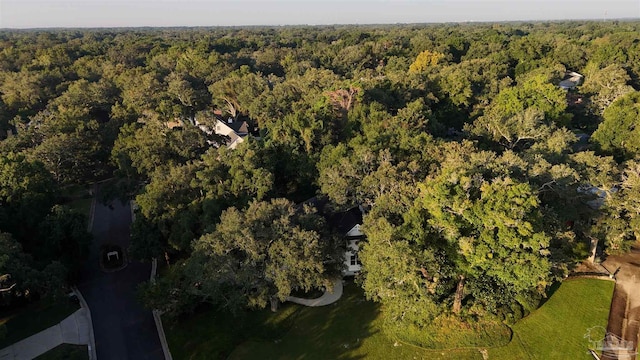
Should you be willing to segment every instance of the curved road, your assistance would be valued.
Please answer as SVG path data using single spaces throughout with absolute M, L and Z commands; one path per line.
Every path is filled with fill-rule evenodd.
M 94 237 L 89 258 L 83 269 L 82 276 L 78 287 L 86 300 L 91 311 L 98 360 L 151 359 L 164 359 L 160 342 L 151 311 L 145 309 L 135 300 L 135 292 L 138 284 L 149 279 L 151 265 L 132 261 L 122 270 L 108 274 L 101 270 L 99 264 L 99 249 L 102 244 L 118 244 L 125 250 L 129 246 L 131 215 L 129 204 L 124 205 L 116 199 L 110 207 L 96 202 L 92 231 Z M 101 198 L 96 193 L 96 198 Z

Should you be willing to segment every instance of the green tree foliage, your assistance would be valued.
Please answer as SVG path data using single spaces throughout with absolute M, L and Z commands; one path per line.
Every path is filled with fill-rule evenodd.
M 422 206 L 427 212 L 427 222 L 440 237 L 454 247 L 456 254 L 453 259 L 457 269 L 465 278 L 467 282 L 491 279 L 499 288 L 506 289 L 510 296 L 506 298 L 493 298 L 486 296 L 492 294 L 475 294 L 476 300 L 484 301 L 487 308 L 510 301 L 512 296 L 525 307 L 530 307 L 525 295 L 519 298 L 516 294 L 522 294 L 532 291 L 543 293 L 549 280 L 550 263 L 546 258 L 548 254 L 549 237 L 544 233 L 538 208 L 539 202 L 532 189 L 528 184 L 519 184 L 511 179 L 493 179 L 490 183 L 477 176 L 453 173 L 440 175 L 446 178 L 427 182 L 423 188 Z
M 515 182 L 508 178 L 486 181 L 479 174 L 467 175 L 463 173 L 444 172 L 435 178 L 427 180 L 419 186 L 421 191 L 415 206 L 403 215 L 403 219 L 394 225 L 388 212 L 374 212 L 366 218 L 364 229 L 369 241 L 361 248 L 361 259 L 363 263 L 363 286 L 368 296 L 383 303 L 394 321 L 424 327 L 446 307 L 453 306 L 452 311 L 457 312 L 464 306 L 465 311 L 477 314 L 511 312 L 518 308 L 531 309 L 550 281 L 549 238 L 542 228 L 538 200 L 529 185 Z
M 165 166 L 180 164 L 196 158 L 205 152 L 210 146 L 207 141 L 216 139 L 220 141 L 218 136 L 211 136 L 189 122 L 185 122 L 171 129 L 167 123 L 162 121 L 157 113 L 149 113 L 137 123 L 130 124 L 123 126 L 111 152 L 111 160 L 117 167 L 121 176 L 129 178 L 139 178 L 144 179 L 149 178 L 156 169 Z
M 534 107 L 543 112 L 546 119 L 553 121 L 560 125 L 567 125 L 571 116 L 565 112 L 567 106 L 566 95 L 564 91 L 558 88 L 554 81 L 558 80 L 548 74 L 542 73 L 532 74 L 521 80 L 514 86 L 500 91 L 486 112 L 490 116 L 495 116 L 507 118 L 520 114 L 527 108 Z
M 87 220 L 85 215 L 74 211 L 62 206 L 54 206 L 49 214 L 40 225 L 39 230 L 39 246 L 34 252 L 34 257 L 39 261 L 48 263 L 54 261 L 58 261 L 68 269 L 70 282 L 74 282 L 79 275 L 81 268 L 89 253 L 89 245 L 93 236 L 87 230 Z
M 236 118 L 241 114 L 248 114 L 249 109 L 253 108 L 252 105 L 255 101 L 267 87 L 267 80 L 258 74 L 251 73 L 248 67 L 244 66 L 237 72 L 209 86 L 209 92 L 213 95 L 214 103 L 219 109 L 223 109 L 231 117 Z
M 215 224 L 222 211 L 230 206 L 243 207 L 253 199 L 263 199 L 272 192 L 274 177 L 267 169 L 263 168 L 256 153 L 257 143 L 249 141 L 232 150 L 223 147 L 219 149 L 211 149 L 197 160 L 183 165 L 164 166 L 156 169 L 151 175 L 150 180 L 136 200 L 140 210 L 140 216 L 136 218 L 132 232 L 135 252 L 143 256 L 168 250 L 175 251 L 188 251 L 192 240 L 199 237 L 207 229 Z M 158 235 L 159 239 L 151 239 L 149 233 Z
M 640 154 L 640 127 L 637 125 L 640 117 L 640 92 L 633 92 L 621 98 L 610 105 L 605 111 L 603 115 L 604 119 L 592 137 L 592 141 L 600 147 L 605 152 L 613 154 L 618 157 L 627 159 L 632 158 Z
M 311 207 L 296 208 L 293 203 L 284 199 L 274 199 L 268 202 L 252 202 L 244 212 L 232 207 L 222 213 L 221 220 L 214 232 L 205 235 L 194 243 L 195 251 L 203 257 L 201 285 L 205 291 L 214 291 L 212 297 L 219 301 L 228 296 L 233 299 L 244 298 L 243 304 L 252 307 L 263 308 L 271 301 L 284 301 L 294 289 L 308 290 L 323 286 L 330 288 L 332 279 L 342 262 L 341 258 L 336 250 L 336 242 L 327 231 L 323 218 L 316 214 Z M 226 302 L 223 306 L 230 307 L 241 305 Z M 227 294 L 221 294 L 220 289 L 226 289 Z
M 6 305 L 9 305 L 13 299 L 22 297 L 28 299 L 35 296 L 50 297 L 58 297 L 63 295 L 62 291 L 66 274 L 64 267 L 58 262 L 53 262 L 40 269 L 36 268 L 30 256 L 23 251 L 21 246 L 9 233 L 0 233 L 0 276 L 2 276 L 2 287 L 8 291 L 2 293 L 1 302 Z
M 10 153 L 0 156 L 0 226 L 3 231 L 12 232 L 20 241 L 26 241 L 35 235 L 34 231 L 45 216 L 54 202 L 55 185 L 51 175 L 47 172 L 42 163 L 35 161 L 30 161 L 22 155 Z
M 445 56 L 444 54 L 428 50 L 424 50 L 419 54 L 409 68 L 409 72 L 416 73 L 424 72 L 424 71 L 437 65 Z
M 593 105 L 593 110 L 598 116 L 602 116 L 603 113 L 609 105 L 619 98 L 633 91 L 633 88 L 628 84 L 631 80 L 626 70 L 618 64 L 613 64 L 599 70 L 592 62 L 587 67 L 585 74 L 586 78 L 579 91 L 590 95 L 590 100 Z
M 607 253 L 612 254 L 619 254 L 629 251 L 632 244 L 640 239 L 640 199 L 639 195 L 640 185 L 640 164 L 636 161 L 630 161 L 626 163 L 622 178 L 619 187 L 606 189 L 603 193 L 605 197 L 604 201 L 598 202 L 604 204 L 604 210 L 601 216 L 595 224 L 593 229 L 594 235 L 604 239 Z
M 54 276 L 76 266 L 75 239 L 80 239 L 80 219 L 55 206 L 57 185 L 89 183 L 116 173 L 122 199 L 136 197 L 140 206 L 132 231 L 132 254 L 139 258 L 164 257 L 171 270 L 142 294 L 148 303 L 175 313 L 191 309 L 202 301 L 245 305 L 248 294 L 256 306 L 285 294 L 302 275 L 285 273 L 255 287 L 247 285 L 260 273 L 289 261 L 293 269 L 318 270 L 312 278 L 319 285 L 319 269 L 292 258 L 294 253 L 271 254 L 268 245 L 260 249 L 271 257 L 239 266 L 248 257 L 246 248 L 223 254 L 219 249 L 253 228 L 229 225 L 229 221 L 272 221 L 277 209 L 288 209 L 292 204 L 273 205 L 270 199 L 283 197 L 298 203 L 318 193 L 329 197 L 335 209 L 363 205 L 368 211 L 365 222 L 370 241 L 363 244 L 364 273 L 360 278 L 370 297 L 382 302 L 388 324 L 414 324 L 419 330 L 445 322 L 437 313 L 449 314 L 454 302 L 461 315 L 454 322 L 496 315 L 512 320 L 537 299 L 547 280 L 564 274 L 573 262 L 593 258 L 599 247 L 609 253 L 624 251 L 637 232 L 633 204 L 635 163 L 627 162 L 624 177 L 617 162 L 635 158 L 636 89 L 640 84 L 639 23 L 558 22 L 523 24 L 434 25 L 344 27 L 173 29 L 1 32 L 0 47 L 0 230 L 10 232 L 33 260 L 29 260 L 40 276 Z M 260 135 L 230 150 L 198 124 L 210 127 L 219 115 L 245 121 Z M 585 74 L 585 83 L 568 94 L 556 86 L 568 69 Z M 612 157 L 597 155 L 578 142 L 573 130 L 594 131 L 593 142 Z M 65 247 L 74 258 L 54 263 L 41 252 L 53 253 Z M 599 189 L 608 194 L 603 207 L 592 207 L 599 196 L 583 189 Z M 304 215 L 299 211 L 279 218 L 295 223 Z M 296 235 L 269 229 L 268 236 Z M 300 224 L 300 235 L 313 230 Z M 200 238 L 197 252 L 190 244 Z M 290 249 L 303 251 L 298 241 Z

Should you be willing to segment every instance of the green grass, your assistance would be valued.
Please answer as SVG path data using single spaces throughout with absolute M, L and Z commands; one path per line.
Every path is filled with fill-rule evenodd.
M 481 319 L 471 322 L 460 321 L 457 317 L 444 314 L 434 319 L 431 323 L 424 327 L 418 327 L 411 324 L 405 324 L 399 323 L 385 326 L 384 328 L 389 336 L 395 339 L 396 338 L 408 343 L 429 349 L 441 349 L 487 347 L 492 347 L 503 346 L 509 343 L 511 339 L 512 333 L 511 329 L 506 325 L 496 320 L 486 319 Z
M 66 187 L 61 190 L 61 199 L 65 205 L 78 212 L 84 214 L 89 217 L 93 197 L 90 193 L 91 188 L 87 186 L 76 185 L 72 185 Z
M 89 360 L 88 349 L 86 345 L 61 344 L 55 348 L 36 358 L 36 360 Z
M 85 214 L 89 219 L 92 200 L 92 198 L 80 198 L 82 199 L 77 199 L 72 201 L 66 204 L 70 207 L 70 208 L 80 213 Z
M 0 327 L 5 335 L 0 338 L 0 348 L 3 348 L 48 328 L 58 323 L 70 315 L 77 310 L 79 306 L 63 299 L 60 303 L 54 304 L 46 303 L 42 301 L 30 304 L 12 313 L 4 314 L 0 315 Z
M 304 307 L 293 304 L 284 304 L 278 312 L 260 311 L 246 314 L 239 320 L 230 315 L 211 310 L 201 311 L 190 317 L 165 327 L 171 351 L 175 359 L 397 359 L 483 359 L 481 351 L 487 350 L 490 359 L 591 359 L 586 352 L 589 340 L 582 338 L 589 327 L 606 325 L 614 283 L 605 280 L 580 279 L 566 281 L 542 307 L 513 326 L 514 337 L 505 347 L 479 347 L 439 350 L 428 350 L 395 340 L 382 331 L 382 318 L 379 305 L 365 300 L 361 289 L 351 283 L 347 283 L 343 298 L 335 304 L 317 308 Z M 495 345 L 503 334 L 496 327 L 493 334 L 472 334 L 472 328 L 465 329 L 445 319 L 434 339 L 448 339 L 449 343 L 462 347 L 467 343 L 484 339 Z
M 589 340 L 583 337 L 588 329 L 595 326 L 606 327 L 614 287 L 614 283 L 606 280 L 586 279 L 566 280 L 544 305 L 527 317 L 518 322 L 512 327 L 514 334 L 512 341 L 506 347 L 490 349 L 490 358 L 501 359 L 542 359 L 549 360 L 580 359 L 591 360 L 592 358 L 587 352 Z
M 343 298 L 335 304 L 323 307 L 311 308 L 288 303 L 282 305 L 278 312 L 274 314 L 267 310 L 244 314 L 243 319 L 237 319 L 228 314 L 214 311 L 201 311 L 187 319 L 165 326 L 170 349 L 174 359 L 366 359 L 482 359 L 481 353 L 477 349 L 453 351 L 430 351 L 390 339 L 381 330 L 381 321 L 378 305 L 365 300 L 361 289 L 350 283 L 345 285 Z
M 193 315 L 176 323 L 164 320 L 164 325 L 170 349 L 174 359 L 224 359 L 240 343 L 248 337 L 273 338 L 281 337 L 291 325 L 291 321 L 295 318 L 298 306 L 284 305 L 277 313 L 273 314 L 267 311 L 261 311 L 238 314 L 235 318 L 232 314 L 211 309 L 200 309 Z

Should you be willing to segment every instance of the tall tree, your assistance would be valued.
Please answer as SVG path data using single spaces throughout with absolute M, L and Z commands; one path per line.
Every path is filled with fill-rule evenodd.
M 308 290 L 317 287 L 331 288 L 332 277 L 338 275 L 342 261 L 341 254 L 337 250 L 336 241 L 326 230 L 323 218 L 316 214 L 313 208 L 306 206 L 299 208 L 286 199 L 274 199 L 268 202 L 252 202 L 246 210 L 242 211 L 235 208 L 230 208 L 223 212 L 220 223 L 214 232 L 205 235 L 194 243 L 196 251 L 205 256 L 202 278 L 203 288 L 213 288 L 228 287 L 230 293 L 243 294 L 246 306 L 264 308 L 270 301 L 272 310 L 275 310 L 278 301 L 284 301 L 294 289 Z M 223 303 L 224 306 L 233 307 L 239 304 Z M 237 299 L 233 294 L 228 295 Z
M 591 140 L 599 146 L 603 151 L 613 154 L 618 158 L 627 159 L 633 158 L 640 153 L 640 126 L 637 125 L 640 118 L 640 92 L 635 91 L 622 97 L 610 105 L 604 112 L 604 120 L 593 134 Z
M 604 207 L 602 214 L 595 223 L 592 231 L 594 235 L 604 239 L 605 245 L 605 252 L 611 254 L 620 254 L 628 251 L 633 243 L 640 240 L 640 163 L 634 160 L 626 163 L 625 169 L 619 187 L 608 189 L 599 193 L 600 198 L 597 203 Z

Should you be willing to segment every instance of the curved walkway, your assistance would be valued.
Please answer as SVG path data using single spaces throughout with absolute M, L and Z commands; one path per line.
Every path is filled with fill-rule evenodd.
M 318 298 L 312 299 L 307 299 L 295 297 L 287 297 L 286 301 L 292 302 L 298 304 L 311 307 L 316 307 L 329 305 L 337 301 L 341 298 L 343 291 L 343 284 L 342 279 L 336 279 L 333 285 L 333 289 L 331 292 L 326 290 L 323 295 Z

